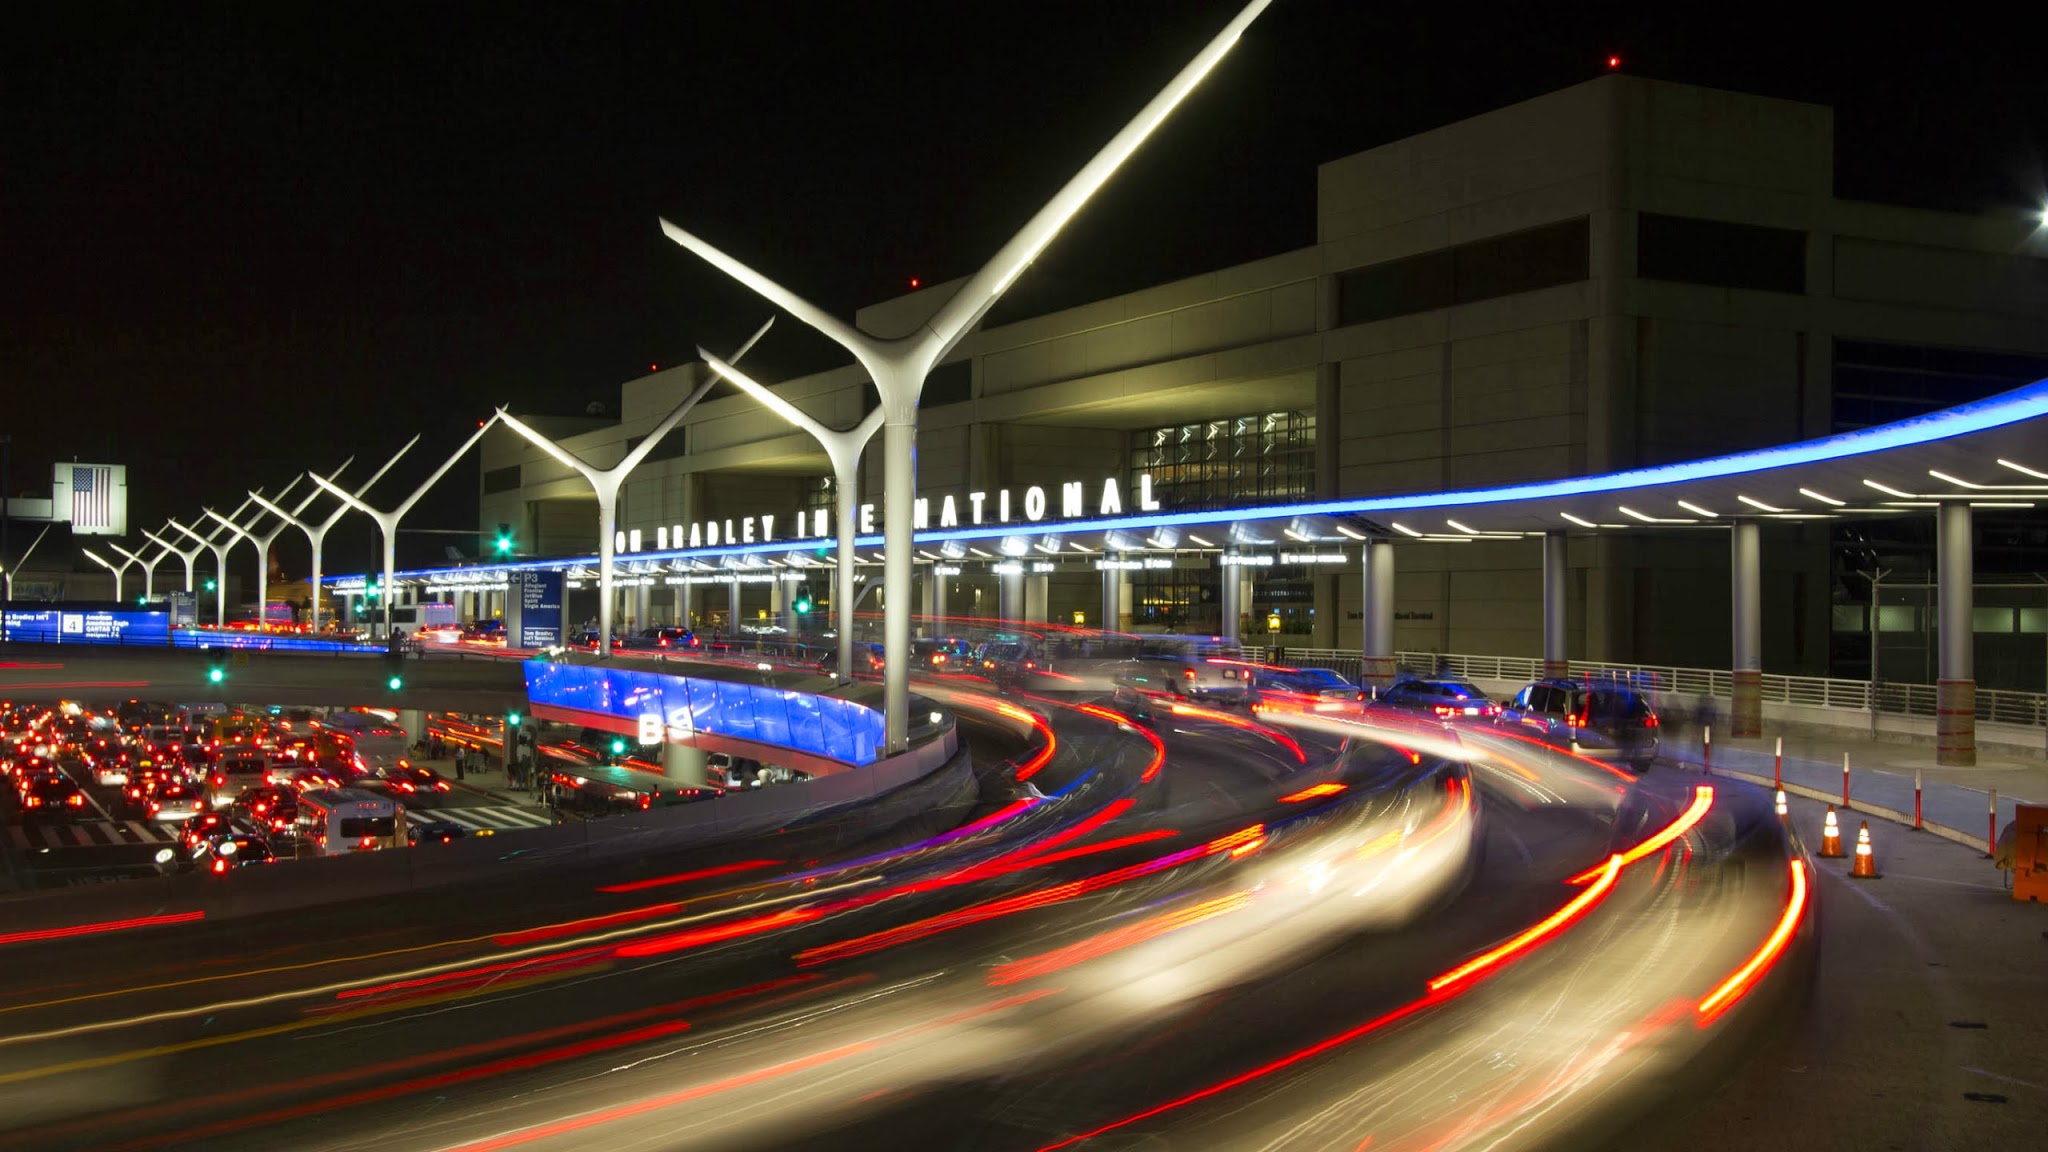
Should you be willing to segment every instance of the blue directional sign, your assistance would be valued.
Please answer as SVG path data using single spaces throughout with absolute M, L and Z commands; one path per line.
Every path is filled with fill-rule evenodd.
M 6 612 L 6 636 L 15 642 L 100 645 L 146 645 L 167 646 L 170 642 L 169 615 L 162 611 L 93 610 L 83 611 L 55 608 L 30 611 L 10 610 Z

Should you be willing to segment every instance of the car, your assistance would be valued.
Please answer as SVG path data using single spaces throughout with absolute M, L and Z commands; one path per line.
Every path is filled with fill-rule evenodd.
M 234 815 L 250 825 L 275 830 L 290 829 L 295 822 L 297 815 L 297 793 L 287 787 L 276 785 L 247 788 L 235 798 L 231 809 Z
M 639 640 L 640 646 L 658 649 L 679 648 L 693 648 L 699 646 L 695 636 L 688 628 L 674 626 L 649 627 L 640 633 Z
M 1513 728 L 1544 742 L 1595 759 L 1627 762 L 1639 771 L 1647 768 L 1658 754 L 1660 721 L 1647 694 L 1626 683 L 1615 680 L 1544 679 L 1528 684 L 1503 706 L 1495 722 L 1505 728 Z
M 117 748 L 90 751 L 85 758 L 86 764 L 96 783 L 104 787 L 121 787 L 129 782 L 129 763 L 127 754 Z
M 999 683 L 1014 683 L 1028 673 L 1037 671 L 1043 662 L 1031 645 L 1023 640 L 987 640 L 971 654 L 964 670 L 986 677 Z
M 1493 701 L 1481 690 L 1466 682 L 1450 678 L 1402 677 L 1377 696 L 1373 704 L 1381 708 L 1423 713 L 1443 719 L 1492 719 L 1500 714 L 1501 706 Z
M 225 807 L 246 788 L 259 786 L 268 782 L 269 764 L 264 755 L 244 749 L 231 751 L 214 764 L 207 780 L 215 808 Z
M 1190 699 L 1212 700 L 1225 703 L 1246 701 L 1254 667 L 1240 660 L 1228 658 L 1160 653 L 1143 655 L 1119 663 L 1127 667 L 1116 670 L 1113 675 L 1121 674 L 1131 666 L 1148 669 L 1150 681 L 1161 684 L 1174 695 Z
M 164 779 L 149 792 L 145 810 L 148 819 L 158 821 L 188 820 L 208 811 L 209 805 L 202 790 L 179 779 Z
M 506 634 L 504 622 L 498 619 L 489 619 L 472 622 L 461 630 L 461 639 L 466 642 L 502 644 L 506 642 Z
M 936 671 L 966 670 L 972 655 L 972 648 L 964 639 L 942 637 L 917 639 L 912 642 L 913 668 L 929 668 Z
M 408 761 L 401 759 L 396 765 L 379 768 L 374 776 L 396 792 L 408 794 L 423 793 L 447 793 L 452 790 L 451 785 L 434 770 L 426 767 L 413 765 Z
M 199 844 L 218 837 L 233 834 L 235 829 L 229 817 L 221 812 L 204 812 L 186 821 L 180 839 L 189 852 Z
M 238 868 L 275 863 L 276 857 L 270 844 L 265 838 L 245 833 L 231 833 L 201 841 L 190 849 L 189 856 L 195 865 L 212 874 L 221 874 Z
M 84 814 L 86 810 L 86 796 L 78 785 L 60 772 L 50 772 L 25 777 L 19 789 L 20 802 L 24 819 L 39 822 L 66 822 Z
M 470 831 L 463 826 L 450 821 L 425 821 L 407 824 L 407 840 L 409 845 L 432 844 L 436 843 L 445 844 L 467 837 Z
M 572 635 L 567 642 L 568 646 L 594 651 L 599 648 L 599 633 L 595 630 L 583 630 Z M 629 648 L 633 646 L 625 637 L 613 633 L 610 646 L 615 650 Z
M 1255 708 L 1285 711 L 1334 712 L 1357 712 L 1367 692 L 1363 688 L 1331 670 L 1315 668 L 1300 669 L 1252 665 L 1245 670 L 1248 675 L 1247 696 Z
M 853 671 L 857 674 L 879 674 L 884 668 L 883 649 L 881 645 L 869 643 L 855 643 L 853 647 Z M 838 667 L 838 650 L 834 647 L 822 653 L 814 664 L 820 673 L 835 673 Z

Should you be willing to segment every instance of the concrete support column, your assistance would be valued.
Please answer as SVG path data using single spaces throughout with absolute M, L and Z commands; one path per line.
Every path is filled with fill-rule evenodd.
M 635 633 L 650 626 L 650 613 L 651 587 L 645 584 L 638 584 L 634 591 L 634 605 L 631 623 L 631 631 Z
M 1543 630 L 1542 645 L 1543 673 L 1544 677 L 1560 677 L 1569 675 L 1567 639 L 1567 592 L 1570 576 L 1568 560 L 1568 540 L 1565 531 L 1551 530 L 1544 533 L 1542 579 Z
M 741 584 L 736 577 L 729 582 L 728 589 L 727 635 L 735 640 L 738 636 L 741 617 Z
M 1110 631 L 1120 630 L 1122 626 L 1121 618 L 1124 584 L 1124 572 L 1116 569 L 1104 569 L 1101 573 L 1103 584 L 1102 613 L 1100 627 Z
M 1047 623 L 1049 589 L 1049 577 L 1045 575 L 1031 575 L 1023 578 L 1023 617 L 1027 622 Z
M 943 579 L 937 574 L 938 564 L 925 566 L 921 573 L 922 586 L 921 593 L 921 601 L 923 620 L 928 632 L 935 634 L 939 615 L 938 602 Z
M 1219 557 L 1219 634 L 1228 642 L 1241 642 L 1241 618 L 1243 611 L 1243 589 L 1242 574 L 1238 565 L 1226 562 L 1226 558 L 1234 559 L 1234 554 L 1226 553 L 1224 557 Z
M 406 733 L 406 741 L 408 748 L 425 737 L 427 730 L 423 711 L 418 709 L 399 709 L 398 714 L 399 727 Z
M 999 616 L 1005 622 L 1018 622 L 1024 620 L 1024 591 L 1025 577 L 1021 571 L 1000 573 L 998 577 L 999 593 Z
M 1761 686 L 1760 527 L 1753 521 L 1739 521 L 1731 527 L 1732 687 L 1730 734 L 1737 738 L 1762 736 Z
M 1975 765 L 1974 597 L 1973 528 L 1972 511 L 1966 502 L 1952 500 L 1937 507 L 1937 640 L 1939 657 L 1937 691 L 1937 763 L 1944 766 L 1966 767 Z
M 695 745 L 668 740 L 663 744 L 662 763 L 664 781 L 675 787 L 704 787 L 707 783 L 707 754 Z
M 1391 687 L 1396 671 L 1393 642 L 1395 564 L 1391 543 L 1384 540 L 1369 540 L 1363 546 L 1363 586 L 1362 605 L 1363 627 L 1361 673 L 1362 683 L 1378 688 Z

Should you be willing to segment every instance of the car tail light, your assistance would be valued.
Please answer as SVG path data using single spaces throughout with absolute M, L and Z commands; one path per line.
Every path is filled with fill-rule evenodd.
M 73 807 L 83 807 L 84 798 L 82 794 L 74 793 L 68 799 L 68 804 Z
M 446 792 L 450 791 L 450 785 L 443 781 L 435 781 L 435 787 L 437 791 Z
M 1192 669 L 1183 669 L 1183 676 L 1185 680 L 1192 681 L 1196 679 L 1196 672 Z
M 1459 709 L 1451 706 L 1443 705 L 1437 705 L 1432 707 L 1433 713 L 1440 717 L 1451 717 L 1459 714 Z
M 1647 719 L 1645 726 L 1648 728 L 1658 728 L 1660 725 L 1659 719 L 1655 714 L 1651 714 Z
M 213 862 L 212 871 L 216 874 L 223 874 L 227 869 L 227 862 L 223 859 L 217 859 Z
M 25 807 L 36 807 L 41 805 L 41 798 L 33 795 L 26 798 L 25 803 Z
M 155 813 L 161 811 L 161 805 L 156 802 L 151 802 L 149 806 L 150 812 Z

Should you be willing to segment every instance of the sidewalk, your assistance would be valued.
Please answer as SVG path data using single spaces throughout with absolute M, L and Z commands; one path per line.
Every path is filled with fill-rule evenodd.
M 1909 825 L 1913 823 L 1915 775 L 1921 779 L 1921 811 L 1928 830 L 1967 845 L 1982 848 L 1987 834 L 1991 790 L 1996 788 L 1999 829 L 2012 820 L 2018 803 L 2048 803 L 2048 761 L 1981 754 L 1976 768 L 1937 767 L 1934 748 L 1885 742 L 1787 736 L 1784 740 L 1783 780 L 1789 793 L 1841 806 L 1843 791 L 1843 756 L 1850 757 L 1849 808 Z M 1717 736 L 1713 741 L 1711 769 L 1769 785 L 1773 778 L 1775 737 L 1734 740 Z M 1684 744 L 1665 744 L 1665 757 L 1695 769 L 1702 767 L 1703 750 L 1696 735 Z
M 456 788 L 488 796 L 499 803 L 530 807 L 541 807 L 538 799 L 529 791 L 512 787 L 502 766 L 494 763 L 482 769 L 470 768 L 459 781 L 456 776 L 453 755 L 437 759 L 410 757 L 414 764 L 434 769 Z

